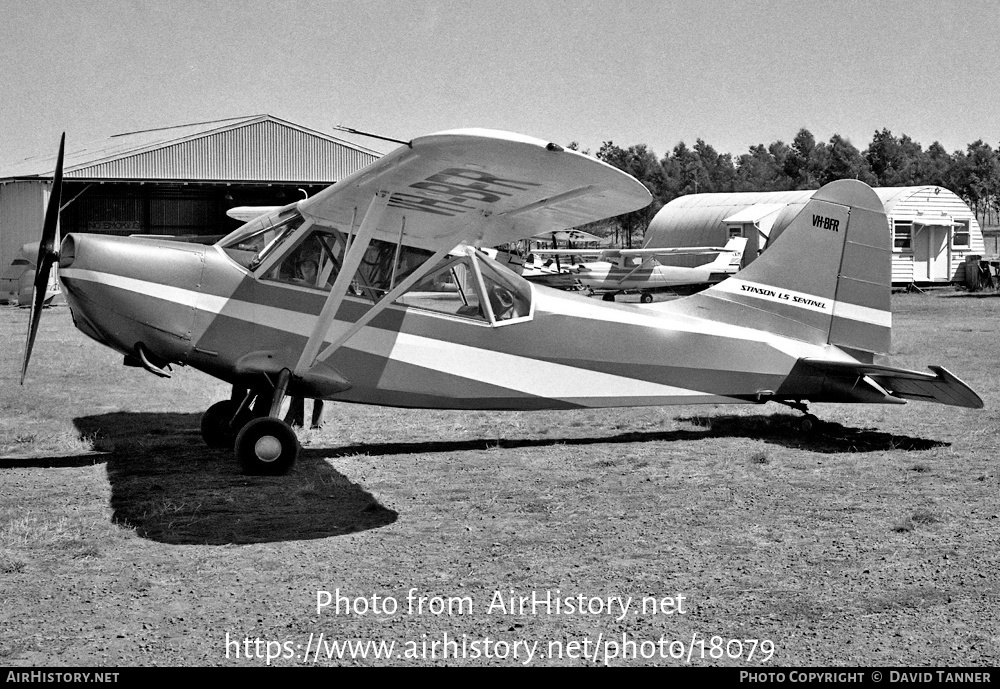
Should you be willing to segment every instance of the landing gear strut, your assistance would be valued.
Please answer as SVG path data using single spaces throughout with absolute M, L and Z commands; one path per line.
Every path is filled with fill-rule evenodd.
M 808 412 L 808 408 L 807 403 L 796 401 L 775 400 L 780 403 L 802 412 L 804 416 L 798 419 L 796 423 L 797 429 L 803 434 L 807 435 L 818 431 L 821 425 L 821 421 L 814 415 Z
M 201 421 L 202 436 L 208 446 L 217 449 L 232 449 L 245 474 L 264 475 L 279 475 L 287 473 L 296 461 L 300 447 L 297 437 L 291 427 L 278 417 L 291 375 L 285 368 L 278 376 L 266 415 L 259 415 L 256 419 L 250 403 L 258 407 L 267 399 L 248 390 L 242 401 L 226 400 L 212 405 L 203 415 Z

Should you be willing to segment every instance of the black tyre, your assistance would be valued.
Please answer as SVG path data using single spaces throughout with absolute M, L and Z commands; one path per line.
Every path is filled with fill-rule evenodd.
M 649 293 L 642 293 L 640 299 L 641 303 L 647 304 L 652 302 L 654 297 Z
M 801 433 L 808 435 L 818 432 L 821 424 L 820 420 L 814 414 L 807 414 L 799 420 L 798 426 Z
M 233 417 L 239 405 L 237 401 L 225 400 L 213 404 L 201 417 L 201 434 L 208 447 L 215 449 L 232 449 L 237 435 L 244 425 L 254 417 L 251 411 L 245 409 L 234 421 Z
M 300 446 L 292 428 L 282 420 L 270 417 L 255 418 L 245 425 L 236 437 L 235 446 L 235 455 L 245 473 L 255 475 L 281 475 L 288 472 L 297 458 Z
M 608 302 L 613 302 L 615 301 L 615 297 L 613 293 L 609 292 L 607 293 L 606 293 L 602 296 L 602 300 Z

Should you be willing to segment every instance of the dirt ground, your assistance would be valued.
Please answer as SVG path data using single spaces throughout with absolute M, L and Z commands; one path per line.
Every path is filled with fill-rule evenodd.
M 324 430 L 302 432 L 303 453 L 291 475 L 276 478 L 243 476 L 229 453 L 205 449 L 198 431 L 200 413 L 228 390 L 197 371 L 180 369 L 170 381 L 121 366 L 120 358 L 73 330 L 65 306 L 45 314 L 27 383 L 17 386 L 26 312 L 0 310 L 4 342 L 0 416 L 0 664 L 10 666 L 494 665 L 887 666 L 995 666 L 1000 664 L 1000 521 L 996 349 L 1000 296 L 949 291 L 894 295 L 894 364 L 917 369 L 941 364 L 976 388 L 987 404 L 981 411 L 910 402 L 906 406 L 816 405 L 810 410 L 829 423 L 812 438 L 793 430 L 794 413 L 780 406 L 718 406 L 533 413 L 431 412 L 329 404 Z

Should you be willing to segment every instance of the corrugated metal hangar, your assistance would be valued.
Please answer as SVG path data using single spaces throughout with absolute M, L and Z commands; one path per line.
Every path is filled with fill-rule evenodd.
M 61 233 L 86 232 L 109 234 L 224 235 L 242 224 L 226 216 L 226 209 L 243 205 L 283 205 L 316 192 L 379 158 L 381 153 L 268 115 L 258 115 L 120 134 L 102 142 L 81 146 L 67 141 L 61 221 Z M 52 180 L 56 141 L 50 154 L 13 164 L 0 164 L 0 265 L 4 270 L 14 260 L 23 244 L 38 241 Z
M 892 281 L 896 285 L 964 282 L 966 257 L 985 254 L 983 234 L 974 214 L 960 197 L 943 187 L 931 186 L 875 188 L 885 210 L 893 237 Z M 816 190 L 797 191 L 695 194 L 679 197 L 666 204 L 653 219 L 647 231 L 645 247 L 662 247 L 722 245 L 731 237 L 744 236 L 748 239 L 744 260 L 748 263 L 789 225 Z

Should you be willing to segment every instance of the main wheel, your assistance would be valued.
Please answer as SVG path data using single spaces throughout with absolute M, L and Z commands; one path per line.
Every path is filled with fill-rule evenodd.
M 202 416 L 200 426 L 203 439 L 210 449 L 232 449 L 237 435 L 244 425 L 253 418 L 252 411 L 244 409 L 235 420 L 233 417 L 240 403 L 230 399 L 214 403 Z
M 818 431 L 821 422 L 814 414 L 807 414 L 800 419 L 799 418 L 798 426 L 801 433 L 808 435 Z
M 245 473 L 259 475 L 280 475 L 288 472 L 296 460 L 300 447 L 296 436 L 291 427 L 282 420 L 270 417 L 255 418 L 245 425 L 236 437 L 235 446 L 235 454 Z

